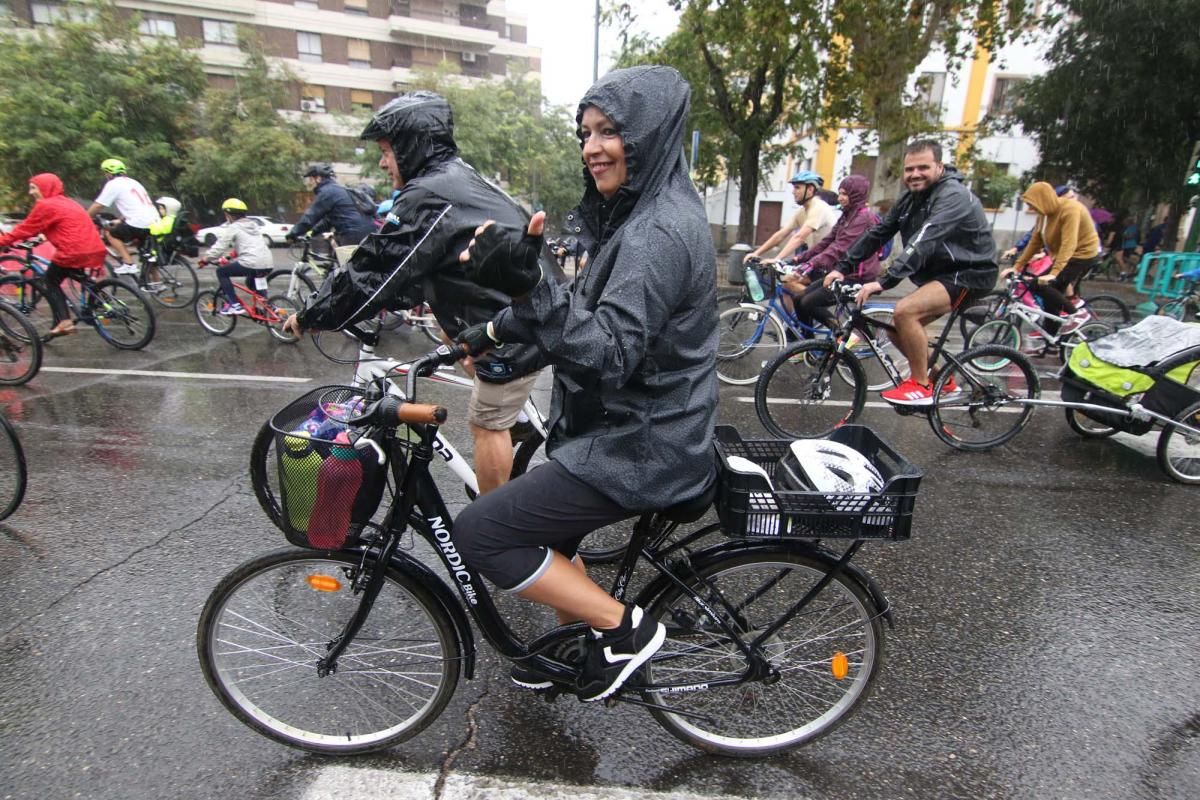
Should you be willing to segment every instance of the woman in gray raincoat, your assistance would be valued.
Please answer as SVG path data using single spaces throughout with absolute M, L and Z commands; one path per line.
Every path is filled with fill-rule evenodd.
M 475 354 L 508 342 L 534 343 L 556 374 L 547 448 L 550 461 L 469 505 L 455 522 L 453 542 L 468 563 L 501 588 L 555 608 L 562 621 L 582 619 L 593 627 L 579 696 L 588 701 L 609 697 L 662 645 L 666 628 L 637 607 L 620 603 L 589 579 L 573 557 L 582 538 L 589 532 L 645 511 L 669 507 L 704 493 L 716 477 L 711 441 L 717 401 L 716 352 L 715 256 L 703 207 L 688 175 L 682 147 L 689 110 L 689 86 L 670 67 L 641 67 L 611 72 L 585 93 L 577 114 L 584 166 L 585 195 L 566 221 L 569 232 L 579 238 L 591 261 L 571 287 L 542 279 L 538 261 L 543 215 L 536 216 L 527 231 L 490 223 L 480 229 L 466 254 L 475 280 L 512 295 L 515 303 L 489 323 L 469 328 L 459 337 Z M 513 680 L 528 688 L 549 687 L 549 679 L 520 662 L 513 669 Z

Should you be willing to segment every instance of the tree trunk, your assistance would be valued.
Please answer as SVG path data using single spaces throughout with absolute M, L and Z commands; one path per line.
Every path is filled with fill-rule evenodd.
M 759 185 L 759 159 L 761 143 L 748 137 L 743 140 L 739 161 L 739 218 L 737 242 L 749 244 L 754 243 L 755 215 Z

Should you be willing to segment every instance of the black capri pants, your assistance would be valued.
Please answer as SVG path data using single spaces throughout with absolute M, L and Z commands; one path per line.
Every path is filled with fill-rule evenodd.
M 455 547 L 468 565 L 504 591 L 521 592 L 539 579 L 549 567 L 555 551 L 573 559 L 584 536 L 598 528 L 639 515 L 616 504 L 605 495 L 575 477 L 552 460 L 478 498 L 464 509 L 455 520 L 452 537 Z

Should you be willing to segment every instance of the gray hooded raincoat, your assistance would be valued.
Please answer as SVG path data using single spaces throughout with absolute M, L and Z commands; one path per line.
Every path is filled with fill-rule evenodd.
M 692 498 L 707 488 L 716 473 L 711 441 L 717 406 L 716 351 L 715 253 L 702 205 L 689 177 L 681 146 L 689 112 L 689 86 L 674 69 L 656 66 L 617 70 L 605 76 L 585 94 L 578 111 L 594 105 L 614 122 L 622 136 L 627 162 L 628 183 L 606 201 L 585 169 L 585 199 L 568 217 L 569 233 L 579 238 L 591 261 L 570 287 L 543 280 L 526 298 L 499 314 L 494 327 L 503 342 L 534 342 L 555 371 L 550 437 L 547 446 L 551 459 L 631 512 L 656 509 Z

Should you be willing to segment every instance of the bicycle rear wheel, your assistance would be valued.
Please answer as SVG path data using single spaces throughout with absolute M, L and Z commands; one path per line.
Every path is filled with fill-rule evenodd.
M 153 301 L 166 308 L 187 308 L 194 302 L 197 296 L 199 285 L 198 277 L 192 264 L 182 255 L 176 253 L 165 263 L 157 265 L 158 279 L 162 286 L 161 290 L 152 291 L 147 288 L 146 292 Z M 153 267 L 146 267 L 145 272 L 148 280 L 152 274 Z
M 1187 311 L 1187 298 L 1177 298 L 1162 304 L 1157 310 L 1157 314 L 1167 316 L 1179 321 L 1184 321 Z
M 43 346 L 42 341 L 33 323 L 16 309 L 0 300 L 0 385 L 14 386 L 23 385 L 36 376 L 41 366 L 43 355 Z
M 758 757 L 789 750 L 826 734 L 851 716 L 868 694 L 883 659 L 883 634 L 879 613 L 864 588 L 843 572 L 759 646 L 771 669 L 770 679 L 725 686 L 710 686 L 713 681 L 738 677 L 747 671 L 749 663 L 732 638 L 679 587 L 672 585 L 648 604 L 648 611 L 667 625 L 667 640 L 645 669 L 649 685 L 705 687 L 691 691 L 649 690 L 642 694 L 659 724 L 678 738 L 705 751 L 740 757 Z M 829 565 L 803 553 L 750 553 L 731 555 L 703 568 L 688 582 L 697 594 L 749 643 L 773 625 L 829 571 Z M 671 713 L 677 711 L 703 715 L 703 719 Z
M 946 363 L 941 369 L 934 387 L 929 419 L 935 435 L 949 446 L 966 451 L 982 451 L 996 447 L 1010 440 L 1024 428 L 1033 414 L 1034 407 L 1020 401 L 1039 397 L 1040 391 L 1039 380 L 1030 361 L 1017 351 L 997 345 L 988 345 L 970 349 L 956 356 L 957 363 Z M 1001 362 L 1005 365 L 999 368 L 994 365 Z
M 0 520 L 8 518 L 21 505 L 27 486 L 27 466 L 20 440 L 15 430 L 6 417 L 0 414 Z
M 211 290 L 206 290 L 199 293 L 195 301 L 194 310 L 195 316 L 202 327 L 210 333 L 217 336 L 225 336 L 232 332 L 236 324 L 237 318 L 232 315 L 221 315 L 219 312 L 225 301 L 218 293 Z
M 458 681 L 460 648 L 447 614 L 425 588 L 391 567 L 369 616 L 339 660 L 337 671 L 319 678 L 316 663 L 356 609 L 362 596 L 351 589 L 361 556 L 355 552 L 324 553 L 291 549 L 266 554 L 237 568 L 219 583 L 206 602 L 197 631 L 197 650 L 206 681 L 223 704 L 242 722 L 271 739 L 306 750 L 334 754 L 370 753 L 412 737 L 436 719 L 450 699 Z
M 105 279 L 96 284 L 84 294 L 91 300 L 92 323 L 102 338 L 116 348 L 126 350 L 138 350 L 146 346 L 154 336 L 157 322 L 150 304 L 142 294 L 130 285 L 113 279 Z
M 834 429 L 857 418 L 866 404 L 866 377 L 857 359 L 851 353 L 839 352 L 831 340 L 799 342 L 780 354 L 764 368 L 755 388 L 755 410 L 762 425 L 775 436 L 791 439 L 820 437 Z
M 268 298 L 268 302 L 275 311 L 279 319 L 278 324 L 266 326 L 274 338 L 287 343 L 295 343 L 300 338 L 283 330 L 282 325 L 287 318 L 296 314 L 303 308 L 303 304 L 297 302 L 284 295 L 274 295 Z
M 719 379 L 732 385 L 746 385 L 755 382 L 766 364 L 785 348 L 786 334 L 782 325 L 775 316 L 761 306 L 747 303 L 726 309 L 718 315 L 719 340 L 716 369 Z

